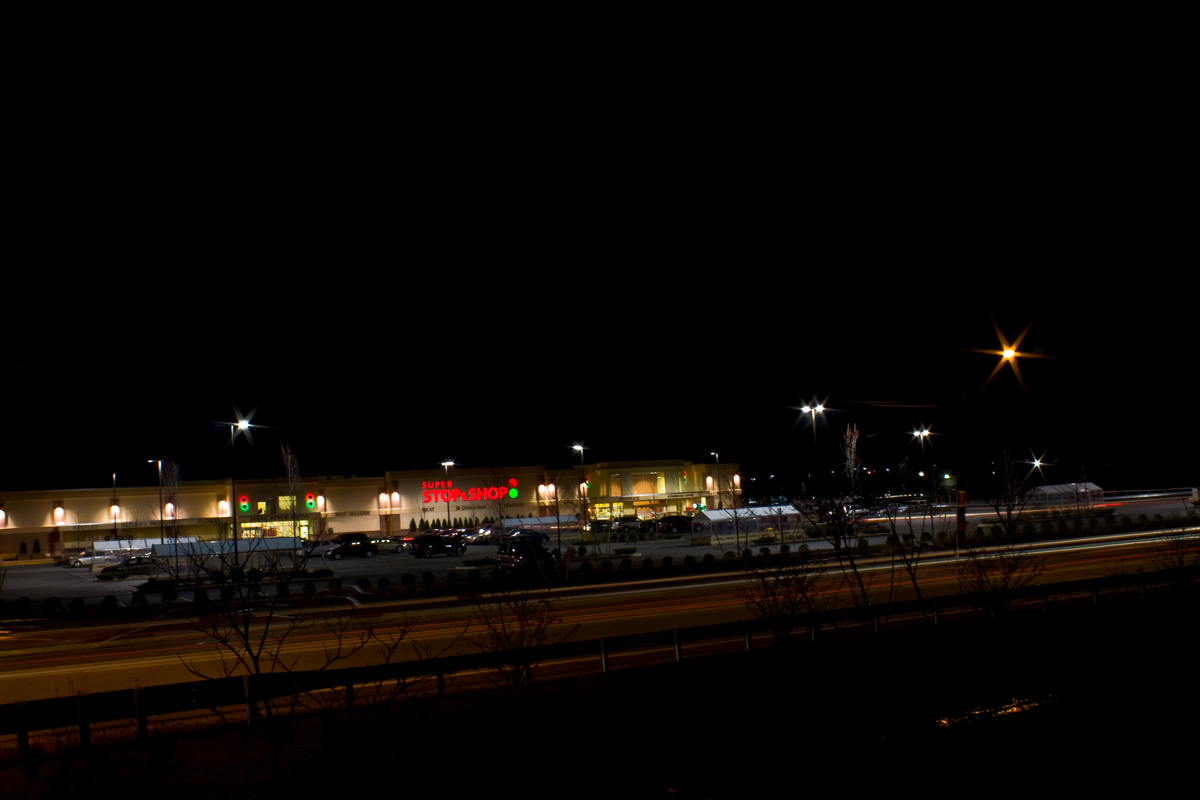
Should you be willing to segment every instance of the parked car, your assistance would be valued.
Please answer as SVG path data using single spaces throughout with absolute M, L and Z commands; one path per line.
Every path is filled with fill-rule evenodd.
M 544 532 L 528 529 L 514 529 L 508 532 L 507 538 L 520 541 L 528 541 L 542 543 L 550 541 L 550 536 Z
M 658 519 L 656 527 L 658 532 L 664 533 L 693 532 L 693 521 L 690 517 L 678 515 L 671 515 Z
M 349 534 L 354 537 L 361 536 L 362 538 L 353 538 L 338 544 L 324 556 L 332 561 L 347 557 L 365 557 L 369 558 L 379 553 L 379 547 L 361 534 Z
M 613 531 L 618 531 L 623 532 L 632 531 L 645 532 L 647 528 L 645 523 L 635 516 L 623 516 L 612 520 L 611 526 Z
M 428 558 L 438 554 L 455 555 L 462 555 L 466 550 L 466 542 L 462 535 L 455 532 L 445 532 L 437 534 L 431 534 L 415 537 L 410 545 L 414 557 L 421 558 Z
M 598 533 L 611 531 L 612 527 L 611 519 L 594 519 L 585 526 L 585 530 Z
M 538 542 L 534 541 L 515 539 L 507 539 L 501 544 L 497 557 L 497 566 L 501 571 L 510 570 L 519 573 L 539 572 L 543 575 L 553 571 L 556 557 Z
M 308 556 L 324 556 L 338 544 L 330 540 L 320 541 L 311 540 L 306 542 L 304 547 Z
M 118 564 L 103 568 L 100 574 L 109 574 L 118 572 L 135 573 L 148 572 L 152 565 L 152 559 L 148 556 L 134 556 L 124 560 Z

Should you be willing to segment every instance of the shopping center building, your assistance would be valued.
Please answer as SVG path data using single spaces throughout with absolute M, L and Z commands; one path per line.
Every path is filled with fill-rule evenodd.
M 115 539 L 167 540 L 179 536 L 209 540 L 231 537 L 235 518 L 239 537 L 298 536 L 309 540 L 353 532 L 386 536 L 408 531 L 411 525 L 464 526 L 486 518 L 569 517 L 585 520 L 633 516 L 648 519 L 740 504 L 740 477 L 737 463 L 707 464 L 679 460 L 580 464 L 559 470 L 540 466 L 469 468 L 450 466 L 421 470 L 390 471 L 379 477 L 342 476 L 304 479 L 291 485 L 270 480 L 221 480 L 184 482 L 174 488 L 158 486 L 0 492 L 0 557 L 30 557 L 82 549 L 91 541 Z

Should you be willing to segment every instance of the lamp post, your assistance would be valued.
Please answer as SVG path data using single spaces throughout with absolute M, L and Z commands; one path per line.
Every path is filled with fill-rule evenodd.
M 818 413 L 823 413 L 824 409 L 823 405 L 819 404 L 811 405 L 805 405 L 800 408 L 802 412 L 810 414 L 812 424 L 814 439 L 814 445 L 816 445 L 817 438 L 816 435 L 816 425 L 815 418 Z
M 250 425 L 247 419 L 239 419 L 236 425 L 230 424 L 231 438 L 231 485 L 230 510 L 232 521 L 232 528 L 234 547 L 234 562 L 236 566 L 239 560 L 238 545 L 237 498 L 235 483 L 236 462 L 234 445 L 237 432 L 243 432 L 248 431 Z
M 118 513 L 111 513 L 113 520 L 114 527 L 113 540 L 119 540 L 118 529 Z M 112 506 L 117 508 L 116 481 L 116 473 L 112 473 L 113 493 Z
M 447 507 L 447 518 L 446 523 L 448 530 L 451 526 L 450 515 L 450 499 L 451 493 L 446 489 Z M 448 470 L 449 466 L 453 466 L 456 464 L 451 460 L 440 463 L 444 468 L 446 477 L 446 481 L 448 485 Z
M 160 502 L 159 506 L 160 526 L 160 545 L 165 544 L 164 519 L 164 511 L 162 489 L 162 477 L 161 460 L 148 460 L 147 463 L 157 463 L 159 496 Z
M 588 511 L 587 513 L 588 500 L 586 490 L 586 482 L 584 460 L 584 450 L 583 446 L 576 444 L 572 448 L 577 451 L 580 457 L 580 477 L 579 486 L 581 517 L 579 521 L 582 530 L 587 523 Z
M 714 487 L 716 494 L 716 498 L 719 510 L 721 508 L 720 485 L 719 454 L 719 453 L 710 451 L 710 455 L 714 455 L 716 458 L 716 477 L 714 483 Z

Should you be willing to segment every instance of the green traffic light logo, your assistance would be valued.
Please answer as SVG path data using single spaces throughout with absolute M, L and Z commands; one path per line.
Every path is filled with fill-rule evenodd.
M 248 497 L 243 495 L 239 499 L 239 507 L 242 512 L 247 512 L 249 509 L 249 504 Z
M 509 484 L 510 488 L 509 489 L 508 494 L 510 498 L 515 499 L 518 497 L 518 492 L 517 488 L 518 481 L 514 478 L 509 478 Z

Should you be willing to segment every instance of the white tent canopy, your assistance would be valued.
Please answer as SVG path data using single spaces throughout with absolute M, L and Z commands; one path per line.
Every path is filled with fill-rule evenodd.
M 508 518 L 501 520 L 505 529 L 520 528 L 542 530 L 556 530 L 560 524 L 563 527 L 577 527 L 579 523 L 576 515 L 562 515 L 557 517 L 553 516 L 514 518 Z

